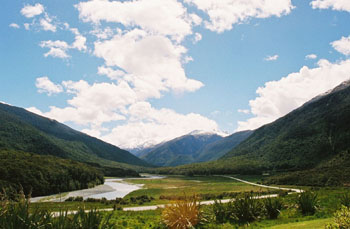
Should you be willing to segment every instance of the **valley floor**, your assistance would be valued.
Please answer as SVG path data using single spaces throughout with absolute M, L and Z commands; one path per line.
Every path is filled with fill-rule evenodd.
M 265 187 L 260 187 L 252 184 L 259 182 L 262 177 L 258 176 L 240 176 L 240 180 L 234 180 L 229 177 L 211 176 L 196 176 L 192 177 L 184 176 L 169 176 L 162 179 L 132 179 L 127 181 L 136 185 L 142 185 L 143 188 L 130 193 L 123 198 L 128 200 L 126 204 L 120 206 L 126 210 L 131 210 L 130 207 L 140 207 L 140 203 L 131 201 L 141 196 L 145 196 L 152 197 L 149 202 L 142 203 L 141 207 L 170 203 L 179 197 L 196 195 L 201 196 L 202 200 L 209 199 L 230 199 L 224 196 L 228 193 L 243 192 L 262 192 L 260 193 L 276 192 L 276 190 Z M 296 194 L 283 197 L 284 203 L 288 207 L 284 209 L 276 220 L 272 220 L 262 219 L 250 224 L 250 228 L 324 228 L 327 223 L 333 222 L 333 214 L 340 207 L 339 198 L 343 193 L 349 193 L 350 188 L 330 187 L 321 188 L 303 187 L 293 187 L 287 186 L 286 189 L 296 189 L 311 190 L 317 194 L 319 199 L 319 208 L 316 214 L 311 216 L 302 216 L 298 211 L 293 204 L 296 198 Z M 157 209 L 152 211 L 123 211 L 115 210 L 110 217 L 110 212 L 102 213 L 109 216 L 111 221 L 120 228 L 154 228 L 161 223 L 161 219 L 162 209 Z M 47 209 L 53 211 L 58 211 L 64 209 L 74 210 L 83 207 L 86 209 L 91 209 L 95 208 L 102 209 L 115 209 L 115 204 L 98 202 L 94 203 L 86 202 L 68 202 L 56 203 L 49 202 L 45 203 L 32 203 L 32 209 Z M 235 228 L 237 225 L 226 224 L 219 225 L 212 225 L 203 228 Z

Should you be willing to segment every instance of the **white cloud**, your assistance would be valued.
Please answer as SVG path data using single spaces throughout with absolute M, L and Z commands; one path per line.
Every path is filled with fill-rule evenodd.
M 141 102 L 131 105 L 128 111 L 130 117 L 127 124 L 118 126 L 112 130 L 112 132 L 102 137 L 102 139 L 123 148 L 133 148 L 143 146 L 148 146 L 172 139 L 179 136 L 186 134 L 194 130 L 212 131 L 216 132 L 218 131 L 218 127 L 215 121 L 209 119 L 198 114 L 191 113 L 186 115 L 177 113 L 170 109 L 163 108 L 159 110 L 153 108 L 148 102 Z
M 99 39 L 107 39 L 111 38 L 114 34 L 114 32 L 111 28 L 107 26 L 106 28 L 102 29 L 98 27 L 97 26 L 94 30 L 90 31 L 90 35 L 91 34 L 95 36 Z
M 36 84 L 35 84 L 38 89 L 38 92 L 41 93 L 46 93 L 50 96 L 53 94 L 57 94 L 62 92 L 63 90 L 62 86 L 58 84 L 54 84 L 52 81 L 51 82 L 47 76 L 44 76 L 36 79 Z
M 238 111 L 239 113 L 248 114 L 250 113 L 250 110 L 246 109 L 238 109 Z
M 332 42 L 331 43 L 332 47 L 339 52 L 345 55 L 350 55 L 350 36 L 348 37 L 343 37 L 339 40 Z
M 38 3 L 34 5 L 25 5 L 20 11 L 22 15 L 28 18 L 31 18 L 38 15 L 42 14 L 44 11 L 44 6 Z
M 335 87 L 344 81 L 349 79 L 350 65 L 350 60 L 343 61 L 338 63 L 331 63 L 323 59 L 318 62 L 318 67 L 314 68 L 302 67 L 299 72 L 292 73 L 278 81 L 271 81 L 266 83 L 263 87 L 259 87 L 257 90 L 258 97 L 253 100 L 249 101 L 250 111 L 255 117 L 249 119 L 245 121 L 239 121 L 237 131 L 249 129 L 255 129 L 267 123 L 269 123 L 297 108 L 318 95 L 327 91 Z
M 199 17 L 193 14 L 189 15 L 185 7 L 179 2 L 175 0 L 143 0 L 125 1 L 121 2 L 117 1 L 108 1 L 93 0 L 85 2 L 81 2 L 76 5 L 76 7 L 79 11 L 79 15 L 82 20 L 86 22 L 100 23 L 102 21 L 120 23 L 128 27 L 138 26 L 149 33 L 161 35 L 168 35 L 180 42 L 185 36 L 192 34 L 192 25 L 197 25 L 202 21 Z
M 71 28 L 70 30 L 75 36 L 75 40 L 71 46 L 71 48 L 76 49 L 80 51 L 86 51 L 87 49 L 86 43 L 87 39 L 82 35 L 80 33 L 77 28 Z
M 347 11 L 350 12 L 350 1 L 346 0 L 315 0 L 310 3 L 313 9 L 319 8 L 320 9 L 326 9 L 330 8 L 333 10 L 343 11 Z
M 45 17 L 40 19 L 40 26 L 41 26 L 43 30 L 48 31 L 56 32 L 56 24 L 55 26 L 52 22 L 52 19 L 47 15 L 45 15 Z
M 124 71 L 119 70 L 115 70 L 109 67 L 101 66 L 99 66 L 98 69 L 98 74 L 101 75 L 105 75 L 112 80 L 119 80 L 123 78 L 126 75 Z
M 115 66 L 126 72 L 126 80 L 134 85 L 135 90 L 140 98 L 145 99 L 153 97 L 157 98 L 161 97 L 161 92 L 172 90 L 176 92 L 195 91 L 204 85 L 200 82 L 192 79 L 188 79 L 182 64 L 183 55 L 188 51 L 183 46 L 172 43 L 170 39 L 163 36 L 153 35 L 149 35 L 144 31 L 136 29 L 125 33 L 120 33 L 116 35 L 110 40 L 101 41 L 95 42 L 95 47 L 94 54 L 104 59 L 107 66 Z
M 316 59 L 317 57 L 317 55 L 315 54 L 309 54 L 305 56 L 306 61 L 307 60 L 312 59 Z
M 279 55 L 274 55 L 272 56 L 268 56 L 263 59 L 266 61 L 276 61 L 279 57 Z
M 194 44 L 200 41 L 201 39 L 202 41 L 202 35 L 199 33 L 195 33 L 195 36 L 193 42 Z
M 55 41 L 47 40 L 49 41 L 43 41 L 40 43 L 40 47 L 45 48 L 49 48 L 49 51 L 43 55 L 46 57 L 51 56 L 53 57 L 65 59 L 70 57 L 66 52 L 69 47 L 69 45 L 64 41 L 57 40 Z
M 15 23 L 11 23 L 10 25 L 9 23 L 9 27 L 17 29 L 21 28 L 20 27 L 19 25 Z
M 30 24 L 29 23 L 25 23 L 23 24 L 25 29 L 28 30 L 30 29 Z
M 76 49 L 80 51 L 86 51 L 87 49 L 86 42 L 86 38 L 79 33 L 78 29 L 74 28 L 71 28 L 70 31 L 75 35 L 75 39 L 73 43 L 70 45 L 67 44 L 67 42 L 58 40 L 54 41 L 49 40 L 47 41 L 42 41 L 39 46 L 43 48 L 49 48 L 49 51 L 44 54 L 45 58 L 49 56 L 64 59 L 66 59 L 70 57 L 66 52 L 70 49 Z M 64 25 L 69 28 L 68 24 Z
M 291 0 L 243 0 L 245 1 L 239 0 L 185 0 L 185 2 L 196 5 L 195 6 L 199 9 L 203 11 L 208 14 L 210 20 L 205 22 L 205 26 L 209 29 L 220 33 L 226 30 L 231 30 L 234 24 L 241 23 L 251 18 L 267 18 L 273 16 L 281 17 L 283 15 L 289 14 L 294 7 L 292 4 Z

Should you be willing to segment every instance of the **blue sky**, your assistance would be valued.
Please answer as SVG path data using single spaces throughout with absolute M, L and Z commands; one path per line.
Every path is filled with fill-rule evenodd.
M 329 90 L 350 77 L 350 62 L 348 58 L 350 51 L 350 2 L 338 0 L 278 0 L 254 1 L 178 0 L 88 1 L 51 1 L 5 1 L 0 22 L 1 36 L 0 101 L 18 106 L 65 123 L 75 128 L 124 148 L 140 147 L 161 142 L 197 130 L 232 133 L 240 130 L 257 128 L 282 116 L 319 94 Z

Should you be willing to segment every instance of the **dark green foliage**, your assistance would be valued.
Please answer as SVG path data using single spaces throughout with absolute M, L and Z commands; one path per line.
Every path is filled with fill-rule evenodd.
M 3 198 L 0 202 L 0 229 L 70 229 L 93 229 L 112 228 L 113 225 L 109 222 L 111 215 L 105 217 L 96 210 L 91 210 L 87 212 L 83 209 L 80 208 L 76 213 L 70 214 L 66 211 L 62 211 L 57 215 L 45 210 L 41 210 L 29 211 L 30 202 L 21 195 L 19 198 L 18 202 L 13 202 Z
M 231 206 L 233 217 L 238 223 L 246 224 L 254 221 L 261 217 L 263 212 L 263 206 L 260 200 L 255 197 L 251 194 L 250 193 L 246 193 L 242 198 L 238 198 L 234 201 L 231 204 Z
M 232 203 L 233 202 L 227 203 L 229 204 L 224 204 L 219 200 L 215 200 L 214 204 L 211 207 L 213 218 L 212 220 L 216 223 L 220 224 L 232 221 L 233 220 L 233 216 L 231 211 L 230 211 Z
M 279 217 L 280 212 L 283 207 L 283 203 L 281 199 L 279 198 L 267 198 L 263 200 L 263 203 L 266 215 L 269 219 L 277 219 L 278 215 Z
M 0 151 L 0 190 L 4 190 L 9 194 L 16 193 L 22 189 L 26 195 L 39 196 L 80 189 L 89 188 L 104 182 L 104 178 L 102 173 L 96 169 L 88 165 L 70 160 L 63 159 L 51 156 L 46 156 L 27 153 L 16 151 Z
M 24 109 L 15 107 L 0 103 L 0 149 L 11 149 L 45 155 L 52 155 L 64 158 L 68 158 L 79 161 L 88 162 L 97 162 L 106 166 L 124 166 L 117 163 L 123 163 L 141 166 L 148 166 L 148 164 L 128 152 L 117 147 L 72 129 L 54 120 L 48 119 L 27 111 Z
M 341 204 L 342 205 L 349 208 L 350 206 L 350 194 L 349 192 L 345 192 L 347 193 L 342 194 L 340 198 L 340 202 Z
M 318 202 L 319 202 L 317 194 L 309 191 L 307 191 L 298 195 L 298 196 L 296 201 L 298 208 L 303 215 L 311 215 L 315 214 L 318 208 Z

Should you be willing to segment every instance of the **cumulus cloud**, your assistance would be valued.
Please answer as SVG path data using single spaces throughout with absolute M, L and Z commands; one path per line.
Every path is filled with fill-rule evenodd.
M 306 61 L 307 60 L 312 59 L 316 59 L 317 57 L 317 55 L 315 54 L 309 54 L 305 56 Z
M 92 0 L 85 2 L 79 2 L 76 6 L 79 12 L 79 17 L 86 22 L 100 23 L 102 21 L 120 23 L 126 26 L 130 27 L 138 26 L 142 29 L 152 34 L 164 35 L 168 35 L 179 42 L 187 35 L 192 34 L 192 25 L 198 25 L 202 20 L 196 15 L 187 13 L 187 9 L 179 2 L 175 0 L 143 0 L 125 1 L 121 2 L 117 1 L 108 1 Z
M 348 37 L 343 37 L 339 40 L 332 42 L 331 43 L 332 47 L 337 51 L 345 55 L 350 55 L 350 36 Z
M 150 103 L 146 102 L 140 102 L 138 103 L 132 104 L 128 110 L 130 117 L 127 124 L 118 126 L 112 130 L 112 132 L 101 138 L 109 142 L 125 148 L 134 148 L 142 146 L 148 146 L 175 138 L 176 137 L 187 134 L 194 130 L 213 131 L 218 132 L 218 127 L 216 122 L 200 115 L 192 113 L 188 114 L 180 114 L 170 109 L 163 108 L 158 110 L 152 107 Z
M 54 41 L 51 40 L 43 41 L 39 44 L 40 47 L 45 48 L 49 48 L 49 51 L 44 54 L 45 57 L 51 56 L 57 58 L 66 59 L 70 57 L 66 52 L 70 49 L 76 49 L 80 51 L 86 51 L 87 49 L 86 42 L 86 38 L 79 33 L 78 29 L 74 28 L 69 29 L 75 36 L 75 40 L 70 46 L 67 42 L 58 40 Z
M 9 23 L 9 27 L 17 29 L 21 28 L 20 27 L 19 25 L 15 23 L 11 23 L 10 25 Z
M 126 75 L 124 71 L 119 70 L 115 70 L 109 67 L 101 66 L 99 66 L 98 69 L 98 74 L 101 75 L 105 75 L 112 80 L 119 80 L 123 78 Z
M 86 51 L 87 49 L 86 43 L 87 39 L 82 35 L 80 33 L 77 28 L 71 28 L 70 30 L 75 36 L 75 40 L 71 46 L 71 48 L 76 49 L 80 51 Z
M 45 13 L 45 17 L 40 19 L 40 23 L 39 21 L 41 28 L 45 31 L 57 32 L 56 31 L 57 27 L 51 22 L 53 21 L 52 18 L 51 18 L 46 14 Z
M 186 0 L 184 1 L 195 6 L 199 9 L 207 13 L 209 17 L 209 21 L 205 21 L 205 26 L 209 29 L 220 33 L 226 30 L 231 30 L 234 24 L 241 23 L 251 18 L 267 18 L 273 16 L 280 17 L 283 15 L 289 14 L 294 7 L 292 4 L 291 0 L 244 0 L 246 1 L 238 0 Z
M 318 95 L 327 91 L 335 87 L 344 81 L 349 79 L 350 65 L 350 60 L 343 61 L 338 63 L 331 63 L 328 61 L 323 59 L 318 62 L 318 67 L 314 68 L 302 67 L 299 72 L 292 73 L 285 77 L 277 81 L 272 81 L 265 83 L 264 87 L 259 87 L 256 92 L 259 95 L 253 100 L 249 101 L 250 112 L 255 116 L 245 121 L 239 121 L 237 131 L 249 129 L 255 129 L 263 125 L 271 122 L 297 108 Z
M 50 96 L 53 94 L 57 94 L 62 92 L 63 90 L 62 86 L 58 84 L 56 84 L 49 80 L 50 79 L 46 76 L 42 76 L 44 77 L 37 78 L 35 84 L 38 89 L 38 92 L 41 93 L 45 93 L 49 95 Z
M 47 40 L 49 41 L 42 41 L 39 46 L 43 48 L 49 48 L 49 51 L 43 55 L 46 57 L 51 56 L 53 57 L 65 59 L 70 57 L 66 52 L 69 47 L 69 45 L 64 41 L 57 40 L 55 41 Z
M 28 18 L 31 18 L 38 15 L 42 14 L 44 11 L 44 6 L 39 3 L 38 3 L 34 5 L 25 5 L 20 11 L 22 15 Z
M 94 54 L 104 59 L 107 66 L 114 66 L 119 68 L 126 72 L 126 80 L 134 85 L 135 90 L 142 99 L 152 98 L 160 98 L 162 91 L 174 90 L 176 92 L 195 91 L 204 85 L 200 82 L 192 79 L 188 79 L 182 64 L 182 56 L 188 51 L 181 45 L 172 43 L 170 39 L 166 37 L 157 35 L 148 35 L 144 30 L 135 29 L 124 33 L 123 32 L 116 34 L 111 40 L 99 41 L 95 42 L 95 47 Z
M 266 61 L 276 61 L 279 57 L 279 55 L 274 55 L 272 56 L 268 56 L 263 59 Z
M 313 9 L 329 9 L 341 11 L 346 11 L 350 12 L 350 1 L 344 0 L 315 0 L 310 3 Z

